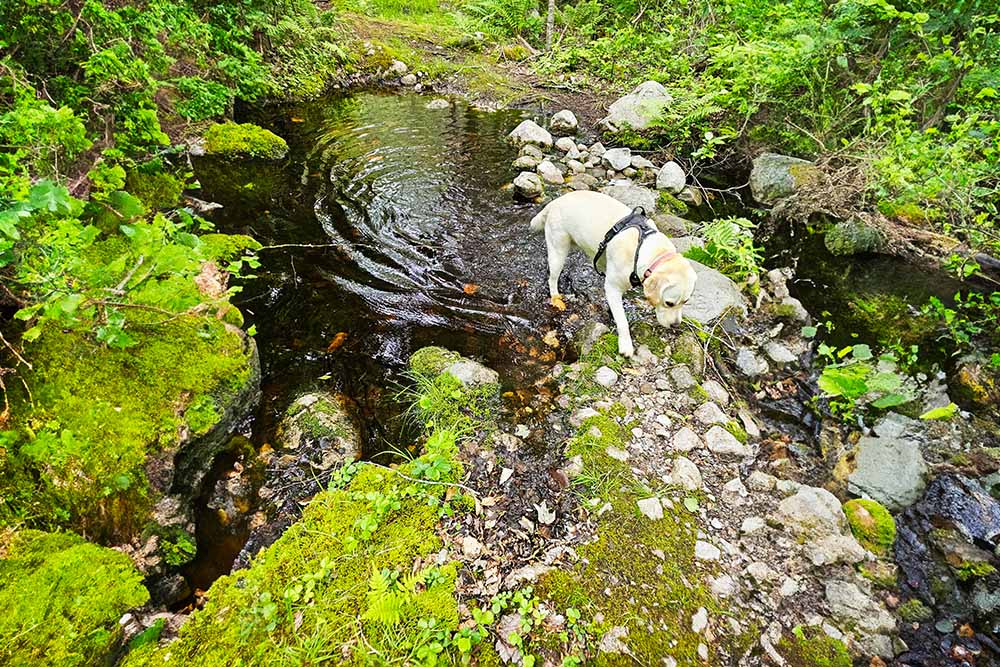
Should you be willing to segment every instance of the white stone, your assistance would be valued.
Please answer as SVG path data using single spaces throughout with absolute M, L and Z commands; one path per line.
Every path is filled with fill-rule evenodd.
M 771 340 L 767 342 L 764 347 L 765 352 L 772 361 L 779 365 L 793 364 L 797 362 L 796 356 L 784 345 L 779 342 Z
M 730 455 L 742 457 L 749 456 L 751 452 L 749 448 L 728 431 L 717 425 L 710 428 L 704 437 L 708 449 L 714 453 L 722 455 Z
M 688 491 L 693 491 L 701 489 L 703 483 L 701 474 L 696 464 L 686 457 L 679 457 L 673 460 L 673 466 L 669 478 L 669 483 Z
M 743 375 L 751 377 L 767 373 L 769 369 L 768 364 L 751 350 L 745 347 L 738 348 L 736 359 L 736 366 Z
M 741 479 L 737 477 L 727 482 L 723 487 L 722 495 L 725 502 L 730 505 L 740 505 L 744 503 L 749 493 Z
M 734 594 L 736 590 L 736 582 L 730 575 L 722 575 L 712 579 L 710 583 L 710 589 L 718 598 L 727 598 Z
M 400 83 L 405 86 L 413 86 L 417 84 L 417 78 L 415 74 L 410 73 L 405 75 L 400 78 Z
M 451 108 L 451 103 L 447 99 L 439 98 L 429 101 L 425 107 L 426 109 L 433 110 L 441 110 Z
M 769 491 L 774 490 L 777 480 L 774 476 L 770 475 L 759 470 L 753 470 L 748 477 L 747 483 L 750 488 L 756 491 Z
M 612 446 L 608 446 L 604 452 L 610 457 L 621 462 L 625 462 L 630 458 L 630 454 L 626 451 L 616 447 Z
M 578 125 L 578 120 L 572 111 L 564 109 L 554 114 L 550 120 L 549 125 L 551 131 L 557 134 L 570 134 L 576 132 Z
M 740 532 L 743 534 L 749 535 L 765 528 L 766 524 L 765 520 L 761 517 L 747 517 L 741 522 Z
M 603 164 L 616 171 L 620 171 L 630 166 L 631 162 L 631 150 L 628 148 L 615 148 L 606 150 L 601 157 Z
M 654 497 L 638 500 L 637 503 L 638 507 L 641 513 L 650 519 L 655 520 L 659 520 L 663 518 L 663 509 L 659 498 Z
M 560 184 L 564 183 L 564 177 L 561 171 L 550 160 L 544 160 L 536 167 L 537 171 L 543 180 L 546 182 L 554 184 Z
M 515 192 L 519 195 L 527 199 L 534 199 L 542 195 L 544 191 L 544 187 L 541 179 L 536 173 L 523 171 L 513 181 Z
M 476 558 L 482 553 L 482 546 L 480 542 L 473 537 L 468 535 L 462 538 L 462 549 L 463 555 L 469 558 Z
M 702 446 L 702 439 L 691 429 L 687 427 L 683 427 L 674 435 L 672 443 L 673 448 L 678 451 L 685 452 L 691 451 Z
M 532 120 L 525 120 L 508 135 L 511 140 L 519 144 L 534 144 L 542 147 L 549 148 L 553 146 L 553 139 L 550 133 Z
M 663 86 L 656 81 L 646 81 L 635 88 L 627 95 L 620 98 L 610 106 L 608 114 L 599 124 L 601 128 L 612 132 L 616 132 L 629 128 L 637 130 L 644 130 L 661 117 L 672 99 Z
M 700 385 L 712 401 L 722 406 L 727 406 L 730 401 L 730 397 L 726 389 L 717 381 L 709 379 Z
M 718 561 L 721 556 L 721 552 L 718 547 L 710 543 L 704 541 L 698 540 L 695 545 L 695 555 L 696 559 L 704 561 Z
M 657 175 L 656 186 L 657 190 L 665 190 L 670 193 L 677 194 L 681 192 L 686 184 L 686 176 L 682 168 L 675 162 L 669 160 L 660 170 Z
M 566 163 L 570 170 L 575 174 L 579 174 L 585 172 L 586 168 L 582 163 L 575 159 L 569 159 Z
M 601 386 L 609 388 L 616 384 L 618 380 L 618 373 L 609 367 L 605 366 L 601 366 L 595 373 L 594 378 L 595 382 Z
M 515 169 L 524 170 L 533 170 L 537 168 L 541 161 L 536 157 L 529 155 L 522 155 L 515 160 L 512 165 Z
M 774 516 L 776 521 L 798 535 L 818 540 L 829 535 L 845 535 L 848 528 L 846 518 L 842 510 L 840 501 L 826 489 L 802 485 L 795 494 L 781 501 Z
M 705 425 L 720 424 L 724 424 L 728 422 L 729 418 L 715 402 L 707 402 L 698 407 L 694 413 L 695 419 Z
M 555 147 L 565 153 L 571 150 L 576 150 L 576 143 L 572 138 L 568 137 L 563 137 L 555 141 Z
M 633 155 L 631 159 L 631 167 L 632 167 L 638 170 L 645 169 L 655 169 L 655 165 L 648 159 L 638 155 Z
M 691 626 L 692 631 L 697 634 L 702 634 L 708 626 L 708 615 L 707 611 L 704 607 L 700 607 L 692 617 Z
M 778 593 L 783 597 L 789 597 L 798 593 L 800 589 L 800 585 L 798 581 L 790 577 L 786 577 L 783 581 Z
M 408 66 L 404 62 L 397 60 L 393 60 L 389 68 L 389 71 L 394 74 L 401 76 L 408 72 Z

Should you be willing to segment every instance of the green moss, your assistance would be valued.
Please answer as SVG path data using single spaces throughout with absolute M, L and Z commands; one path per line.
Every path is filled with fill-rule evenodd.
M 412 373 L 428 376 L 436 376 L 453 363 L 462 357 L 458 353 L 436 346 L 428 346 L 415 351 L 409 359 L 409 367 Z
M 6 454 L 28 470 L 41 472 L 29 493 L 6 476 L 0 480 L 0 520 L 8 523 L 28 520 L 37 525 L 66 525 L 78 527 L 97 538 L 132 536 L 145 520 L 145 508 L 151 503 L 144 468 L 151 454 L 179 447 L 186 433 L 205 433 L 218 419 L 223 406 L 229 405 L 253 380 L 255 361 L 242 336 L 214 318 L 183 316 L 144 331 L 136 346 L 123 350 L 105 348 L 83 333 L 50 329 L 29 349 L 34 368 L 24 376 L 31 397 L 19 388 L 11 392 L 17 437 L 6 443 Z
M 250 252 L 254 252 L 261 249 L 262 245 L 250 236 L 239 234 L 224 234 L 215 233 L 201 235 L 199 238 L 203 245 L 203 252 L 206 257 L 219 261 L 230 261 Z
M 688 212 L 689 208 L 687 204 L 665 190 L 661 190 L 658 195 L 657 205 L 658 211 L 670 213 L 676 215 L 682 216 Z
M 722 426 L 738 440 L 745 445 L 749 438 L 747 432 L 739 422 L 732 419 Z
M 118 621 L 124 612 L 145 603 L 149 598 L 141 577 L 127 556 L 119 552 L 88 543 L 72 533 L 54 534 L 26 530 L 12 535 L 0 536 L 0 663 L 7 665 L 46 665 L 68 667 L 102 664 L 121 638 Z
M 909 302 L 901 296 L 885 293 L 858 293 L 850 296 L 847 306 L 853 316 L 865 322 L 878 343 L 885 345 L 901 344 L 906 345 L 919 344 L 935 333 L 937 326 L 928 316 L 913 313 Z
M 777 650 L 788 663 L 790 667 L 851 667 L 852 663 L 850 656 L 843 642 L 828 636 L 818 627 L 799 627 L 795 628 L 790 636 L 786 635 L 778 643 Z
M 700 403 L 703 403 L 711 400 L 711 398 L 707 391 L 700 385 L 696 384 L 688 390 L 688 394 L 691 398 Z
M 171 527 L 160 532 L 160 539 L 159 548 L 165 563 L 173 567 L 178 567 L 192 561 L 197 553 L 197 547 L 194 536 L 179 527 Z
M 880 556 L 887 555 L 895 540 L 896 530 L 894 519 L 887 509 L 876 501 L 867 499 L 854 499 L 844 504 L 843 509 L 846 515 L 852 532 L 857 540 L 867 549 Z
M 996 572 L 996 568 L 988 562 L 982 561 L 963 561 L 958 565 L 953 567 L 957 577 L 961 581 L 968 581 L 974 578 L 984 577 Z
M 137 198 L 150 210 L 161 210 L 175 207 L 180 202 L 180 198 L 185 186 L 185 180 L 163 170 L 159 164 L 155 169 L 145 170 L 140 169 L 129 172 L 126 183 L 126 190 Z
M 920 599 L 914 598 L 900 605 L 897 611 L 901 619 L 910 623 L 914 622 L 919 623 L 930 621 L 934 616 L 933 610 L 924 605 Z
M 246 156 L 271 159 L 281 159 L 288 153 L 288 146 L 284 139 L 265 129 L 251 123 L 241 124 L 228 122 L 214 125 L 207 130 L 204 136 L 205 142 L 205 149 L 208 154 L 232 157 L 239 156 Z
M 455 586 L 459 563 L 431 566 L 432 556 L 442 548 L 439 519 L 468 501 L 450 502 L 449 486 L 416 482 L 434 469 L 433 481 L 451 483 L 463 477 L 453 433 L 437 429 L 429 436 L 424 454 L 395 471 L 367 464 L 349 468 L 352 476 L 342 488 L 332 488 L 315 496 L 297 522 L 254 560 L 249 568 L 217 580 L 208 592 L 206 608 L 194 613 L 175 642 L 164 648 L 146 647 L 127 656 L 125 666 L 160 665 L 166 660 L 194 667 L 227 664 L 284 664 L 289 656 L 326 656 L 317 661 L 351 665 L 404 663 L 416 655 L 437 655 L 458 628 L 459 617 Z M 491 652 L 487 649 L 481 652 L 488 665 Z M 446 663 L 454 657 L 447 653 L 439 658 Z
M 882 560 L 862 564 L 859 569 L 861 575 L 878 586 L 888 590 L 894 590 L 897 586 L 898 568 L 895 564 Z
M 764 305 L 763 307 L 770 317 L 788 322 L 792 322 L 796 321 L 797 308 L 791 304 L 776 303 L 772 302 Z

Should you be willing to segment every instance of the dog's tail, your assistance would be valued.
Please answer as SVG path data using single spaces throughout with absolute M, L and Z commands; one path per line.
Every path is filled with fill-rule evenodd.
M 539 232 L 543 231 L 548 217 L 549 209 L 550 205 L 546 205 L 530 222 L 530 229 L 534 232 Z

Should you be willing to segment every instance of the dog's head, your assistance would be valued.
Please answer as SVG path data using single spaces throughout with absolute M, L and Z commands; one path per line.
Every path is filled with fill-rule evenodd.
M 682 318 L 682 308 L 694 291 L 697 275 L 689 261 L 680 254 L 676 254 L 656 263 L 643 282 L 643 289 L 646 299 L 654 306 L 658 322 L 665 327 L 680 323 Z

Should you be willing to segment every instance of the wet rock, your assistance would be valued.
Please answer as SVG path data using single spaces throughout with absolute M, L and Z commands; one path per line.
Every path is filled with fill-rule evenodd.
M 186 579 L 180 573 L 175 573 L 151 578 L 150 582 L 150 596 L 153 601 L 163 606 L 171 606 L 176 604 L 189 597 L 192 591 Z
M 656 182 L 656 188 L 659 190 L 665 190 L 673 194 L 678 194 L 683 190 L 686 184 L 686 176 L 682 168 L 675 162 L 669 161 L 658 171 Z
M 719 426 L 712 426 L 706 433 L 704 437 L 705 442 L 708 449 L 715 454 L 745 457 L 751 454 L 749 447 L 741 442 L 734 436 L 730 432 Z
M 528 200 L 534 200 L 541 196 L 544 192 L 544 186 L 541 179 L 536 173 L 523 171 L 513 180 L 514 189 L 516 194 Z
M 612 369 L 606 366 L 601 366 L 595 373 L 594 379 L 600 386 L 611 388 L 618 380 L 618 373 Z
M 553 145 L 553 139 L 550 133 L 532 120 L 525 120 L 514 129 L 508 136 L 513 141 L 518 144 L 533 144 L 545 148 L 551 148 Z
M 783 199 L 798 193 L 806 186 L 817 183 L 822 177 L 822 172 L 811 162 L 797 158 L 773 153 L 764 153 L 754 159 L 750 179 L 751 192 L 755 200 L 766 205 L 772 205 Z
M 824 244 L 828 251 L 837 256 L 843 256 L 879 252 L 885 247 L 885 237 L 878 229 L 857 218 L 852 218 L 848 220 L 839 222 L 827 231 L 824 236 Z
M 924 489 L 927 467 L 920 450 L 919 443 L 913 440 L 893 437 L 878 437 L 864 436 L 857 444 L 855 458 L 855 470 L 848 477 L 848 489 L 853 493 L 870 497 L 893 511 L 905 508 L 918 500 Z
M 470 359 L 462 358 L 450 364 L 444 368 L 444 372 L 453 376 L 465 387 L 470 388 L 496 385 L 500 382 L 498 373 L 480 363 Z
M 737 354 L 735 362 L 738 370 L 744 375 L 748 377 L 754 377 L 768 372 L 769 368 L 767 363 L 748 348 L 742 347 L 737 350 Z
M 712 322 L 728 312 L 733 311 L 746 312 L 746 305 L 741 292 L 737 285 L 730 279 L 718 271 L 693 260 L 688 260 L 696 272 L 698 278 L 695 285 L 695 289 L 688 303 L 683 307 L 683 316 L 704 324 Z
M 688 491 L 695 491 L 701 489 L 703 482 L 701 474 L 697 465 L 689 459 L 685 457 L 679 457 L 673 460 L 673 466 L 667 482 Z
M 631 165 L 631 159 L 632 157 L 630 148 L 615 148 L 606 150 L 601 156 L 602 163 L 607 167 L 615 171 L 621 171 L 627 168 Z
M 451 107 L 451 103 L 447 99 L 440 98 L 429 101 L 425 108 L 431 110 L 442 110 L 447 109 Z
M 626 129 L 643 130 L 662 117 L 663 113 L 673 100 L 662 85 L 654 81 L 648 81 L 639 85 L 628 94 L 619 99 L 610 106 L 607 116 L 599 122 L 599 126 L 603 129 L 610 132 L 619 132 Z
M 632 209 L 638 206 L 643 207 L 647 214 L 653 213 L 656 209 L 657 200 L 655 192 L 647 188 L 636 185 L 610 185 L 600 189 L 601 193 L 608 195 L 621 202 Z
M 413 86 L 417 84 L 418 80 L 415 74 L 410 73 L 405 75 L 400 78 L 400 83 L 405 86 Z
M 289 407 L 278 429 L 276 441 L 280 448 L 290 450 L 312 446 L 316 442 L 325 440 L 325 452 L 334 453 L 341 462 L 359 458 L 361 453 L 358 433 L 349 414 L 345 398 L 341 395 L 322 392 L 314 392 L 298 397 Z
M 562 173 L 550 160 L 545 160 L 538 164 L 537 171 L 542 179 L 546 182 L 554 184 L 560 184 L 564 183 L 564 178 Z

